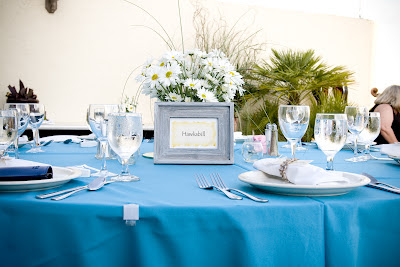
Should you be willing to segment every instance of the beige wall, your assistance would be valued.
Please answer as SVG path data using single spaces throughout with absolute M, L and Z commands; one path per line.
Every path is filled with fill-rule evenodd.
M 138 86 L 134 79 L 135 74 L 128 79 L 132 70 L 144 63 L 148 57 L 159 57 L 167 48 L 161 39 L 152 31 L 146 28 L 131 25 L 144 25 L 160 31 L 160 29 L 149 16 L 136 7 L 122 0 L 79 0 L 58 1 L 58 10 L 53 14 L 49 14 L 44 7 L 44 0 L 0 0 L 0 106 L 6 101 L 5 95 L 9 84 L 17 86 L 19 78 L 29 87 L 34 88 L 41 103 L 46 104 L 47 116 L 58 124 L 84 124 L 86 108 L 91 103 L 119 103 L 124 86 L 127 81 L 126 93 L 131 96 L 135 94 Z M 254 30 L 262 29 L 258 40 L 268 42 L 268 48 L 314 49 L 329 65 L 345 65 L 355 73 L 357 84 L 351 88 L 350 99 L 361 105 L 370 105 L 371 98 L 369 94 L 373 35 L 373 23 L 365 20 L 326 15 L 314 15 L 298 12 L 247 6 L 238 4 L 218 3 L 211 1 L 200 1 L 210 9 L 213 8 L 210 17 L 217 17 L 219 11 L 232 23 L 247 10 L 248 12 L 239 24 L 245 26 L 253 25 Z M 181 44 L 177 4 L 176 0 L 163 1 L 159 0 L 143 1 L 133 1 L 155 16 L 171 35 L 177 45 Z M 181 0 L 181 12 L 183 16 L 184 40 L 186 50 L 193 47 L 193 38 L 192 17 L 194 9 L 192 2 Z M 138 111 L 143 113 L 145 124 L 153 124 L 151 101 L 145 96 L 140 96 Z

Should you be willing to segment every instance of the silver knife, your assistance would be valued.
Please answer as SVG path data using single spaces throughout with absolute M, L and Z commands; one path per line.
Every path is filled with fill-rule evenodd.
M 365 186 L 369 187 L 382 190 L 393 193 L 400 194 L 400 190 L 390 188 L 385 186 L 374 184 L 368 184 Z

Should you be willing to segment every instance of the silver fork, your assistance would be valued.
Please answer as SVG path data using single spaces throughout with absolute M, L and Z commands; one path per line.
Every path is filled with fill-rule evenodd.
M 196 181 L 200 189 L 211 189 L 215 188 L 219 191 L 225 194 L 228 198 L 236 200 L 240 200 L 243 198 L 241 197 L 236 195 L 218 186 L 213 185 L 209 184 L 209 183 L 203 174 L 195 175 Z
M 237 189 L 227 187 L 222 179 L 218 173 L 216 173 L 210 175 L 214 185 L 216 185 L 220 187 L 220 188 L 230 192 L 230 191 L 234 191 L 243 195 L 254 201 L 261 202 L 267 202 L 270 200 L 260 198 L 247 193 Z

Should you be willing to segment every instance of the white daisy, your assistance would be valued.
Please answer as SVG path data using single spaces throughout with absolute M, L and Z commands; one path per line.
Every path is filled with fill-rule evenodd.
M 171 50 L 173 51 L 170 51 L 166 53 L 162 56 L 162 59 L 168 61 L 181 61 L 183 58 L 183 54 L 177 51 Z
M 168 94 L 167 99 L 171 101 L 172 102 L 180 102 L 182 101 L 182 97 L 179 94 L 173 93 L 172 92 Z
M 241 75 L 237 72 L 232 70 L 227 72 L 224 78 L 224 82 L 229 84 L 232 85 L 237 85 L 239 86 L 243 84 L 244 83 L 242 79 L 242 75 Z
M 178 75 L 182 73 L 182 72 L 179 66 L 176 62 L 172 62 L 172 64 L 169 64 L 161 69 L 160 76 L 160 81 L 163 85 L 167 87 L 171 85 L 171 84 L 174 85 L 176 84 L 179 77 Z
M 200 88 L 197 92 L 197 96 L 204 102 L 218 102 L 218 100 L 214 94 L 213 92 L 209 91 L 204 88 Z
M 161 72 L 160 74 L 161 69 L 157 67 L 152 67 L 154 66 L 150 67 L 147 70 L 146 76 L 147 76 L 146 82 L 149 83 L 150 87 L 153 88 L 160 84 Z
M 200 89 L 201 85 L 199 80 L 195 79 L 194 79 L 189 78 L 185 80 L 184 85 L 189 88 L 195 90 Z
M 126 105 L 126 111 L 129 112 L 133 113 L 135 110 L 134 106 L 130 104 Z

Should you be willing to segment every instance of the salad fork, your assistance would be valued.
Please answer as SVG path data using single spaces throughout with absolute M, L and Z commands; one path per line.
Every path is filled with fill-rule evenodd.
M 218 173 L 216 173 L 210 175 L 214 185 L 216 185 L 225 190 L 229 192 L 233 191 L 241 194 L 245 196 L 254 201 L 261 202 L 267 202 L 270 200 L 260 198 L 247 193 L 237 189 L 232 188 L 228 188 L 225 184 L 221 177 Z
M 212 189 L 214 188 L 221 192 L 225 194 L 228 198 L 236 200 L 240 200 L 243 198 L 241 197 L 236 195 L 218 186 L 209 184 L 209 183 L 205 177 L 204 175 L 200 174 L 199 175 L 195 175 L 196 181 L 200 189 Z

